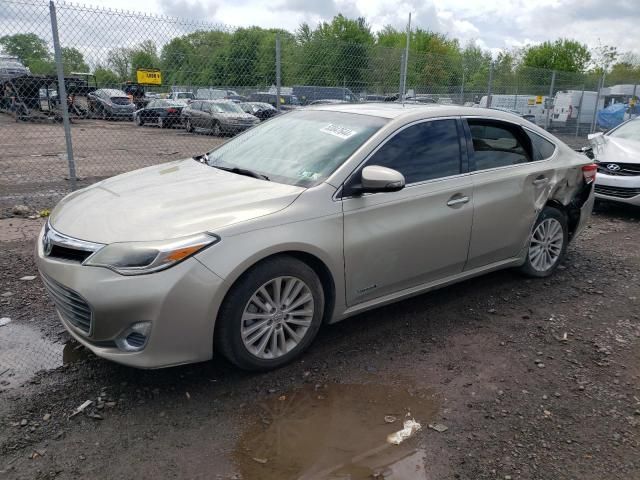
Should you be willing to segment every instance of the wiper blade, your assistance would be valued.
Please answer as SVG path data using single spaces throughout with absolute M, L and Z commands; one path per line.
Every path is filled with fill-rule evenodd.
M 270 181 L 269 177 L 265 175 L 259 173 L 252 170 L 236 167 L 224 167 L 217 165 L 211 165 L 212 167 L 237 174 L 259 179 Z

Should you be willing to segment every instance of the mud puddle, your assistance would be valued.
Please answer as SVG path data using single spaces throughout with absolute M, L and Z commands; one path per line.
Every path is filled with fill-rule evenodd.
M 418 447 L 417 437 L 421 432 L 395 446 L 387 441 L 388 435 L 401 430 L 405 420 L 413 418 L 425 429 L 440 407 L 432 392 L 425 390 L 407 390 L 407 386 L 362 385 L 334 384 L 319 388 L 311 386 L 277 397 L 253 406 L 253 421 L 243 434 L 234 453 L 233 459 L 242 478 L 268 480 L 300 479 L 305 480 L 335 479 L 350 480 L 378 478 L 398 480 L 424 478 L 428 469 L 424 459 L 424 450 Z
M 75 362 L 86 356 L 86 349 L 76 342 L 71 340 L 64 343 L 52 342 L 42 337 L 37 330 L 29 326 L 12 322 L 0 328 L 0 391 L 18 386 L 32 378 L 38 371 L 54 369 L 64 364 Z

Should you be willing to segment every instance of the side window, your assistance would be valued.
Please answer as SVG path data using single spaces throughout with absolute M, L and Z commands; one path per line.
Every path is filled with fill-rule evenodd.
M 469 119 L 468 121 L 473 143 L 473 158 L 475 162 L 475 170 L 483 170 L 523 163 L 530 161 L 530 142 L 519 127 L 508 125 L 498 121 Z
M 197 110 L 196 111 L 201 109 L 201 106 L 202 102 L 200 101 L 195 101 L 190 105 L 190 109 L 195 110 Z
M 422 122 L 404 129 L 398 133 L 381 147 L 368 162 L 368 165 L 377 165 L 395 169 L 403 174 L 407 184 L 445 177 L 461 173 L 461 162 L 459 138 L 455 119 Z
M 556 146 L 551 142 L 547 140 L 541 136 L 535 133 L 525 129 L 525 131 L 531 141 L 532 145 L 532 155 L 534 161 L 548 159 L 554 154 Z

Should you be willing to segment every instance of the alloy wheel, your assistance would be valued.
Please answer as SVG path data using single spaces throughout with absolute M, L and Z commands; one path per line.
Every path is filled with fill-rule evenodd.
M 292 276 L 280 276 L 267 282 L 257 289 L 245 306 L 241 320 L 241 337 L 246 350 L 256 357 L 263 359 L 275 359 L 285 355 L 301 343 L 310 328 L 314 314 L 314 298 L 308 285 L 300 279 Z
M 554 218 L 547 218 L 537 225 L 532 235 L 529 250 L 529 258 L 531 265 L 536 271 L 543 272 L 548 270 L 553 267 L 562 253 L 564 238 L 563 228 L 560 222 Z

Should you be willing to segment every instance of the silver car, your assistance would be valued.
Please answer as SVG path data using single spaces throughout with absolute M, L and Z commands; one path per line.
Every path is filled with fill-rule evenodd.
M 322 325 L 497 269 L 516 267 L 532 277 L 549 276 L 563 259 L 568 242 L 582 230 L 592 210 L 595 164 L 524 119 L 501 111 L 440 105 L 346 104 L 310 107 L 273 118 L 201 156 L 146 168 L 105 180 L 65 197 L 52 213 L 37 242 L 37 264 L 64 326 L 76 339 L 101 357 L 136 367 L 153 368 L 207 360 L 219 353 L 243 369 L 266 370 L 288 362 L 308 347 Z
M 624 203 L 640 207 L 640 117 L 626 122 L 604 134 L 600 133 L 588 135 L 592 146 L 592 151 L 598 167 L 598 176 L 595 187 L 596 198 L 620 203 Z

